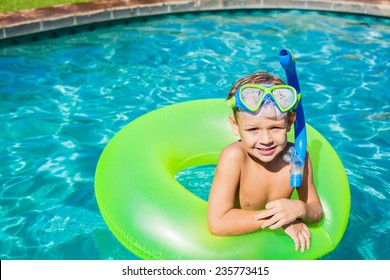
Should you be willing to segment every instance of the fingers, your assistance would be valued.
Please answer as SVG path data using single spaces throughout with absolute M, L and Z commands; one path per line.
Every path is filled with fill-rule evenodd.
M 304 252 L 306 246 L 306 242 L 302 234 L 299 234 L 297 235 L 292 238 L 295 244 L 295 251 L 299 251 L 300 248 L 302 253 L 303 252 Z
M 267 227 L 270 227 L 272 230 L 271 226 L 278 224 L 278 223 L 280 220 L 280 219 L 279 215 L 276 215 L 272 216 L 269 220 L 265 221 L 264 222 L 261 226 L 262 229 L 263 227 L 263 229 Z
M 269 220 L 264 221 L 262 225 L 261 226 L 263 229 L 267 227 L 268 227 L 273 230 L 277 229 L 287 224 L 288 224 L 288 222 L 283 216 L 276 214 L 277 215 L 273 215 Z M 256 220 L 256 217 L 255 218 Z
M 311 239 L 311 234 L 309 228 L 305 225 L 303 229 L 303 231 L 306 235 L 308 239 Z
M 293 239 L 295 246 L 295 251 L 298 251 L 300 246 L 300 241 L 298 237 L 298 235 L 292 235 L 294 236 L 289 236 Z
M 257 214 L 254 218 L 255 220 L 259 220 L 267 218 L 275 214 L 273 213 L 275 212 L 268 210 L 263 210 L 261 213 Z
M 268 227 L 271 229 L 274 230 L 283 226 L 286 225 L 286 221 L 283 219 L 282 219 L 278 221 L 274 224 Z M 261 226 L 264 228 L 263 226 L 264 224 Z
M 303 235 L 305 241 L 305 245 L 306 249 L 310 249 L 310 245 L 311 235 L 310 231 L 306 225 L 305 226 L 302 231 L 302 235 Z
M 272 202 L 268 202 L 265 206 L 266 209 L 271 209 L 275 207 L 275 204 L 277 204 L 277 201 L 270 201 Z
M 301 232 L 298 236 L 301 250 L 301 252 L 304 252 L 306 248 L 306 244 L 305 237 Z
M 295 250 L 298 251 L 300 247 L 302 253 L 310 248 L 310 243 L 311 235 L 309 230 L 306 225 L 302 228 L 302 230 L 294 240 L 295 244 Z

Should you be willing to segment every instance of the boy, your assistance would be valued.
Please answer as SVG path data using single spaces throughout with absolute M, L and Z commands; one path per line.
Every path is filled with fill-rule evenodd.
M 312 167 L 310 159 L 307 154 L 302 183 L 298 190 L 299 200 L 289 200 L 293 190 L 290 186 L 290 164 L 284 161 L 283 157 L 293 144 L 287 142 L 287 134 L 296 118 L 296 113 L 292 110 L 297 103 L 297 95 L 294 89 L 285 85 L 281 79 L 263 72 L 258 72 L 239 80 L 230 90 L 227 100 L 231 102 L 233 113 L 229 118 L 234 134 L 240 136 L 240 140 L 231 144 L 223 149 L 220 156 L 209 196 L 208 213 L 208 220 L 209 228 L 212 234 L 222 236 L 243 234 L 253 232 L 266 227 L 273 229 L 283 227 L 286 234 L 294 240 L 296 252 L 300 248 L 302 252 L 310 247 L 310 231 L 304 222 L 311 223 L 319 221 L 322 216 L 322 207 L 312 179 Z

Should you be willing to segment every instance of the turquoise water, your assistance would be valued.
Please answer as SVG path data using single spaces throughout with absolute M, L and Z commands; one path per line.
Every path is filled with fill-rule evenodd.
M 382 19 L 311 12 L 246 12 L 229 12 L 173 15 L 136 20 L 81 32 L 60 31 L 58 37 L 13 45 L 2 44 L 0 48 L 0 187 L 0 259 L 132 259 L 137 258 L 119 243 L 108 229 L 99 212 L 94 194 L 94 172 L 99 157 L 106 144 L 124 125 L 147 112 L 175 103 L 196 99 L 225 97 L 232 84 L 240 77 L 259 70 L 264 70 L 285 77 L 277 57 L 280 49 L 286 47 L 292 50 L 298 61 L 297 67 L 304 96 L 306 120 L 328 139 L 339 155 L 346 169 L 351 187 L 352 205 L 350 221 L 342 242 L 324 259 L 390 259 L 390 233 L 390 178 L 389 171 L 390 143 L 389 52 L 390 36 L 389 19 Z M 214 165 L 188 170 L 178 175 L 178 181 L 206 200 L 213 173 Z

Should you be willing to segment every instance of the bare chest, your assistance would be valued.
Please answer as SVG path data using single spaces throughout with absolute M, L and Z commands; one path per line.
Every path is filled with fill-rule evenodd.
M 276 172 L 270 172 L 266 170 L 258 170 L 260 169 L 252 170 L 250 167 L 242 171 L 240 184 L 238 192 L 238 199 L 241 209 L 255 210 L 264 209 L 266 204 L 271 201 L 282 198 L 290 198 L 293 190 L 289 185 L 289 167 L 287 166 Z

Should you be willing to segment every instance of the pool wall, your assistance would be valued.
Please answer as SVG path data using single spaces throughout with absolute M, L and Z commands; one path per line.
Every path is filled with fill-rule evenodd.
M 59 29 L 80 26 L 86 26 L 98 23 L 137 17 L 184 12 L 191 12 L 236 9 L 292 9 L 325 11 L 349 13 L 378 16 L 383 17 L 390 17 L 390 0 L 384 0 L 294 0 L 178 0 L 104 0 L 85 3 L 61 5 L 51 7 L 0 14 L 0 40 L 2 40 L 30 34 L 49 33 Z

